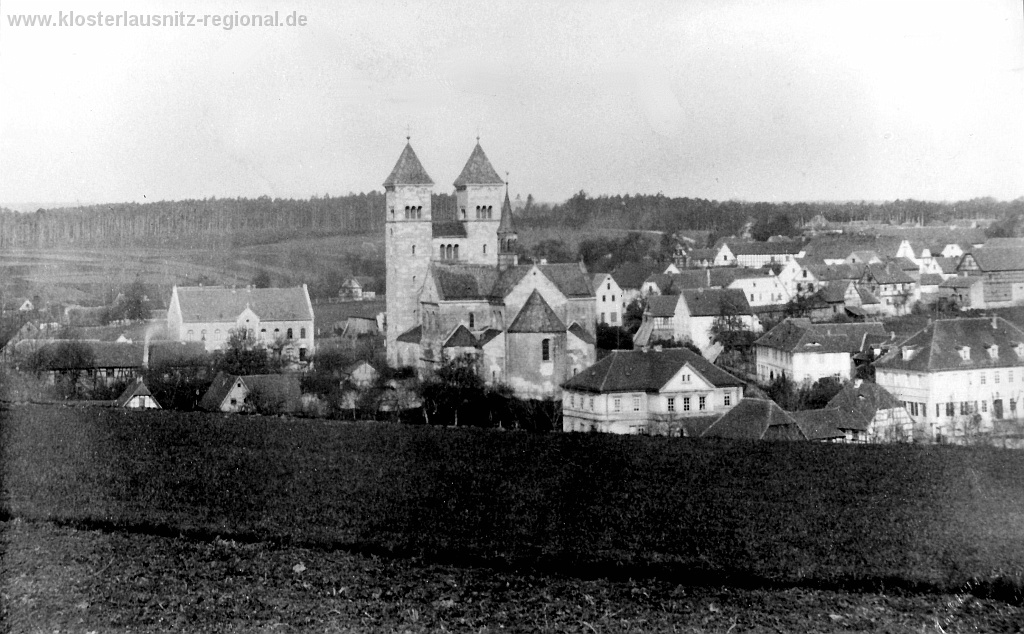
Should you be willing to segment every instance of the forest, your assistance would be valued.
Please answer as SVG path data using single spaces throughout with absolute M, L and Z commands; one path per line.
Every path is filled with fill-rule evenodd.
M 306 199 L 236 198 L 104 204 L 21 213 L 0 208 L 0 248 L 103 248 L 133 246 L 209 248 L 227 248 L 277 242 L 293 238 L 377 234 L 384 230 L 384 194 L 377 192 L 317 197 Z M 752 219 L 776 218 L 780 225 L 799 228 L 819 215 L 829 222 L 846 222 L 944 224 L 957 220 L 992 220 L 1024 218 L 1024 197 L 1008 202 L 983 197 L 959 202 L 934 202 L 909 199 L 883 202 L 822 202 L 774 203 L 642 195 L 590 196 L 582 190 L 560 204 L 536 203 L 530 195 L 524 208 L 517 213 L 516 223 L 523 228 L 569 227 L 579 229 L 649 230 L 670 233 L 682 230 L 708 230 L 718 235 L 733 235 Z M 431 200 L 435 220 L 455 218 L 454 194 L 435 194 Z M 1000 229 L 1013 235 L 1020 222 L 1002 223 Z

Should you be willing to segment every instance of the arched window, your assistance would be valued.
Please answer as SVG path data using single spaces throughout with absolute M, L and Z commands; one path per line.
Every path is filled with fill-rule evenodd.
M 304 328 L 300 328 L 300 338 L 305 339 L 306 337 L 306 329 Z
M 486 254 L 487 252 L 487 246 L 485 243 L 483 246 L 483 253 Z
M 187 341 L 192 341 L 194 338 L 194 331 L 192 330 L 188 330 L 186 336 Z
M 447 245 L 446 250 L 446 259 L 452 259 L 453 255 L 453 249 L 452 245 Z
M 550 361 L 550 339 L 543 339 L 541 348 L 542 356 L 542 361 Z
M 445 245 L 440 245 L 439 248 L 439 258 L 441 259 L 445 259 Z
M 393 221 L 395 218 L 395 210 L 392 206 L 392 208 L 390 208 L 390 216 Z
M 293 331 L 292 327 L 287 329 L 286 338 L 289 340 L 293 339 Z
M 201 341 L 206 341 L 206 331 L 207 330 L 203 329 L 200 334 L 201 338 Z
M 411 254 L 414 255 L 415 255 L 416 251 L 416 247 L 417 246 L 413 245 L 411 247 Z
M 461 219 L 464 220 L 466 219 L 466 209 L 467 208 L 463 207 L 461 209 Z
M 469 315 L 469 328 L 472 328 L 471 329 L 475 327 L 475 318 L 474 313 L 470 312 Z
M 458 260 L 459 258 L 459 245 L 455 245 L 454 248 L 454 259 Z

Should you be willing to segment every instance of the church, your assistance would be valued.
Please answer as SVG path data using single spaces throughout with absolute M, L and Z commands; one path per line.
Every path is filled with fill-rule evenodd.
M 386 339 L 388 361 L 393 367 L 412 366 L 423 376 L 450 359 L 470 355 L 485 383 L 507 383 L 520 398 L 560 399 L 562 384 L 595 362 L 595 302 L 591 279 L 581 264 L 519 264 L 516 252 L 517 237 L 506 183 L 498 175 L 478 141 L 454 184 L 456 203 L 453 217 L 433 217 L 431 206 L 432 181 L 408 141 L 385 183 Z

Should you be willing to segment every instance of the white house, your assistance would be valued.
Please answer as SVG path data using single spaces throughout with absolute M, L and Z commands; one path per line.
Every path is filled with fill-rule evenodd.
M 625 310 L 626 304 L 623 292 L 610 273 L 600 273 L 592 276 L 596 305 L 597 322 L 614 326 L 622 326 L 622 316 Z
M 297 376 L 290 374 L 277 374 L 236 376 L 221 372 L 216 377 L 200 402 L 200 408 L 209 411 L 217 411 L 230 413 L 259 411 L 264 410 L 277 413 L 291 411 L 298 408 L 301 397 L 301 390 Z
M 938 440 L 949 438 L 961 440 L 991 428 L 993 420 L 1021 418 L 1021 399 L 1024 395 L 1024 330 L 1000 317 L 936 320 L 875 362 L 876 382 L 903 402 L 914 422 L 926 424 L 930 433 Z
M 783 264 L 794 259 L 802 258 L 805 253 L 799 242 L 793 241 L 765 242 L 735 241 L 721 244 L 715 257 L 714 266 L 738 266 L 750 268 L 759 268 L 772 264 Z
M 781 375 L 797 382 L 813 382 L 826 377 L 834 377 L 841 380 L 851 379 L 854 355 L 861 351 L 865 334 L 885 335 L 886 331 L 880 322 L 848 323 L 812 323 L 809 319 L 789 318 L 755 341 L 756 361 L 758 380 L 763 384 L 769 384 Z
M 729 326 L 742 326 L 754 332 L 760 331 L 760 323 L 749 304 L 743 291 L 738 289 L 683 289 L 679 295 L 651 296 L 640 328 L 634 337 L 634 345 L 643 346 L 659 339 L 671 339 L 677 341 L 690 341 L 703 352 L 713 345 L 713 327 L 717 321 L 724 320 L 734 322 Z
M 280 349 L 281 355 L 293 360 L 304 361 L 314 353 L 314 313 L 306 285 L 298 287 L 282 288 L 173 287 L 167 317 L 168 335 L 171 340 L 202 342 L 208 352 L 225 347 L 232 332 L 243 332 L 258 343 L 273 349 Z
M 737 276 L 726 288 L 741 290 L 747 298 L 750 306 L 754 308 L 784 304 L 791 300 L 791 295 L 784 282 L 769 269 L 742 269 L 746 274 Z M 795 263 L 796 259 L 790 262 Z
M 615 351 L 566 382 L 563 387 L 563 431 L 596 431 L 625 434 L 646 433 L 664 433 L 674 435 L 686 435 L 686 422 L 702 417 L 716 417 L 728 411 L 740 401 L 744 383 L 690 350 L 681 348 L 658 351 Z
M 116 406 L 128 409 L 161 409 L 161 407 L 155 399 L 141 377 L 139 377 L 135 382 L 131 383 L 119 397 L 116 401 Z

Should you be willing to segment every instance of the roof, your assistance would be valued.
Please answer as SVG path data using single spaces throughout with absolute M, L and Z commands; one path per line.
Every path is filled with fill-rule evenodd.
M 384 187 L 392 187 L 396 185 L 430 185 L 434 184 L 426 172 L 408 141 L 393 169 L 384 182 Z
M 566 327 L 536 288 L 531 294 L 506 331 L 510 333 L 558 333 L 566 331 Z
M 764 399 L 744 398 L 738 404 L 716 421 L 703 433 L 703 437 L 712 437 L 757 440 L 805 440 L 806 436 L 793 417 L 772 401 Z
M 948 257 L 935 257 L 934 260 L 945 274 L 950 274 L 955 273 L 960 260 L 960 258 Z
M 901 270 L 917 272 L 919 269 L 919 265 L 915 263 L 911 260 L 905 257 L 897 257 L 890 260 L 893 265 L 898 266 Z
M 491 294 L 499 275 L 498 270 L 492 266 L 464 264 L 446 264 L 434 263 L 431 269 L 441 300 L 460 300 L 487 299 Z
M 589 333 L 586 329 L 577 322 L 573 322 L 568 328 L 568 332 L 572 334 L 585 343 L 590 344 L 596 343 L 594 336 Z
M 456 220 L 434 220 L 431 225 L 433 238 L 456 237 L 467 237 L 467 230 L 464 222 Z
M 647 300 L 647 312 L 654 318 L 674 317 L 679 301 L 679 295 L 652 295 Z
M 805 268 L 814 275 L 816 279 L 822 282 L 826 282 L 859 279 L 862 275 L 864 270 L 863 265 L 843 263 L 834 265 L 816 264 L 805 265 Z
M 690 315 L 694 317 L 703 316 L 719 316 L 725 314 L 753 314 L 744 292 L 740 289 L 699 289 L 697 290 L 683 290 L 681 295 L 688 308 Z
M 983 248 L 1016 248 L 1020 249 L 1024 248 L 1024 237 L 996 237 L 992 238 L 988 238 L 983 244 Z
M 863 277 L 872 279 L 879 284 L 899 284 L 912 283 L 915 281 L 909 276 L 898 266 L 891 262 L 883 265 L 878 263 L 867 265 Z
M 476 339 L 466 326 L 460 324 L 442 345 L 443 348 L 464 347 L 476 347 L 477 343 Z
M 938 285 L 942 283 L 944 279 L 941 274 L 922 274 L 918 282 L 920 286 Z
M 875 383 L 867 381 L 854 381 L 845 385 L 829 402 L 826 407 L 838 409 L 843 416 L 836 424 L 837 429 L 855 429 L 861 431 L 866 431 L 879 410 L 896 409 L 902 407 L 894 396 L 886 390 Z
M 626 289 L 640 289 L 645 279 L 652 274 L 661 272 L 664 267 L 658 264 L 650 262 L 625 262 L 611 272 L 612 277 L 621 288 Z
M 857 286 L 856 289 L 862 305 L 865 304 L 879 304 L 880 301 L 869 289 Z
M 832 407 L 821 409 L 789 412 L 806 437 L 810 440 L 826 440 L 844 438 L 845 434 L 839 430 L 839 425 L 844 424 L 844 415 L 838 408 Z
M 140 378 L 129 385 L 116 400 L 116 406 L 123 407 L 133 398 L 139 396 L 150 396 L 152 399 L 152 394 L 141 378 Z
M 713 261 L 717 254 L 717 250 L 708 248 L 694 248 L 696 249 L 691 249 L 686 252 L 687 256 L 692 260 L 703 261 L 701 260 Z
M 1009 367 L 1018 367 L 1024 364 L 1024 359 L 1015 352 L 1015 347 L 1024 343 L 1024 330 L 1000 317 L 985 318 L 961 318 L 935 321 L 907 339 L 876 362 L 875 368 L 932 372 L 942 371 Z M 961 359 L 960 349 L 969 346 L 969 360 Z M 997 346 L 998 355 L 994 359 L 989 353 L 991 346 Z M 904 358 L 906 349 L 910 358 Z
M 488 343 L 503 333 L 503 331 L 493 328 L 488 328 L 477 337 L 477 347 L 483 348 Z
M 453 184 L 457 188 L 469 185 L 500 185 L 504 183 L 489 161 L 478 141 L 462 171 Z
M 940 284 L 940 288 L 968 288 L 982 281 L 981 277 L 960 276 L 944 279 Z
M 1024 248 L 997 248 L 983 247 L 985 248 L 974 249 L 964 255 L 961 264 L 972 258 L 980 270 L 987 272 L 1019 270 L 1024 270 Z
M 714 365 L 695 352 L 685 348 L 674 348 L 659 351 L 626 350 L 614 350 L 602 360 L 582 371 L 563 385 L 567 389 L 599 393 L 634 391 L 657 392 L 686 365 L 715 387 L 744 386 L 743 381 Z
M 855 353 L 861 350 L 864 337 L 869 334 L 883 336 L 887 333 L 881 322 L 844 323 L 813 323 L 806 319 L 789 318 L 756 340 L 754 345 L 795 353 Z
M 497 231 L 498 235 L 511 233 L 515 233 L 513 212 L 509 198 L 508 189 L 506 185 L 505 197 L 502 207 L 499 225 Z
M 834 284 L 829 284 L 820 289 L 815 295 L 827 303 L 843 303 L 845 300 L 845 295 L 848 284 L 842 284 L 832 283 Z
M 727 246 L 732 253 L 737 256 L 744 255 L 778 255 L 787 254 L 794 255 L 799 253 L 803 250 L 800 242 L 796 241 L 760 242 L 734 242 L 726 241 Z
M 201 409 L 211 411 L 218 410 L 232 387 L 235 384 L 236 376 L 221 371 L 216 376 L 208 389 L 200 401 L 199 406 Z
M 329 324 L 346 321 L 351 318 L 364 319 L 376 319 L 379 314 L 386 312 L 385 300 L 372 300 L 319 303 L 312 304 L 316 322 L 320 324 Z
M 594 290 L 586 272 L 577 264 L 549 264 L 535 265 L 547 278 L 557 286 L 560 292 L 567 297 L 594 297 Z
M 248 306 L 262 321 L 301 321 L 314 319 L 305 286 L 286 288 L 255 288 L 249 287 L 237 289 L 213 286 L 176 287 L 183 323 L 228 321 L 233 322 Z
M 399 342 L 420 344 L 422 337 L 422 327 L 418 325 L 399 335 L 396 339 Z

